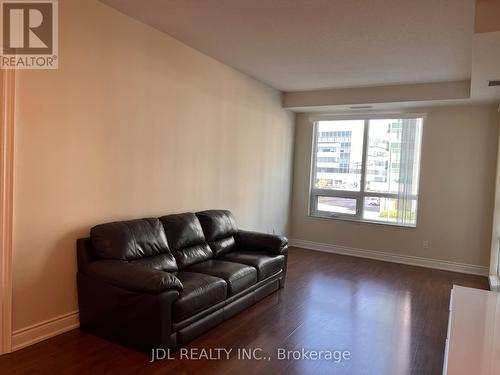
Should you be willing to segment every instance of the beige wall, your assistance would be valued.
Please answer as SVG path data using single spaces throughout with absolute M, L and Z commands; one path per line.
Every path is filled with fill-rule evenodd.
M 475 13 L 475 23 L 474 30 L 476 33 L 480 33 L 500 31 L 500 0 L 476 0 Z
M 18 329 L 77 309 L 75 278 L 76 271 L 75 240 L 88 234 L 91 225 L 107 221 L 210 208 L 226 208 L 234 211 L 241 227 L 283 234 L 288 230 L 294 115 L 282 110 L 280 93 L 98 2 L 65 0 L 60 2 L 60 69 L 55 71 L 20 71 L 17 79 L 14 223 L 13 303 L 14 329 Z
M 419 215 L 417 228 L 404 228 L 308 217 L 308 197 L 309 193 L 312 135 L 312 125 L 307 114 L 298 114 L 296 126 L 291 238 L 329 244 L 451 261 L 483 266 L 488 266 L 489 262 L 495 182 L 498 134 L 498 118 L 497 107 L 492 105 L 441 107 L 414 110 L 419 113 L 424 112 L 428 114 L 423 133 Z M 430 249 L 423 249 L 422 242 L 429 239 Z
M 421 83 L 348 88 L 343 88 L 320 90 L 285 92 L 283 96 L 283 107 L 292 109 L 303 112 L 311 111 L 311 108 L 326 106 L 344 106 L 375 103 L 390 103 L 401 106 L 401 102 L 429 101 L 440 100 L 465 99 L 470 98 L 470 80 L 462 81 L 449 81 L 429 83 Z

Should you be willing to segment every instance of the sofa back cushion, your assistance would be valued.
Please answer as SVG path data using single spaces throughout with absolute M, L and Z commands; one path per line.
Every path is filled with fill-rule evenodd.
M 171 252 L 169 252 L 154 256 L 147 257 L 134 260 L 129 263 L 131 263 L 151 268 L 161 271 L 174 272 L 178 271 L 177 263 L 175 258 Z
M 102 258 L 108 259 L 131 260 L 168 253 L 170 251 L 165 233 L 160 222 L 157 218 L 147 218 L 134 220 L 108 223 L 95 226 L 91 230 L 90 236 L 92 245 L 97 255 Z M 177 268 L 174 264 L 172 268 Z
M 236 222 L 231 212 L 226 210 L 208 210 L 199 212 L 196 214 L 201 224 L 205 237 L 209 244 L 215 256 L 219 256 L 223 254 L 234 250 L 236 246 L 234 235 L 238 232 L 238 230 Z
M 179 269 L 182 269 L 190 265 L 204 261 L 212 258 L 213 254 L 206 240 L 200 222 L 194 213 L 183 213 L 164 216 L 160 218 L 167 236 L 170 247 L 176 259 Z

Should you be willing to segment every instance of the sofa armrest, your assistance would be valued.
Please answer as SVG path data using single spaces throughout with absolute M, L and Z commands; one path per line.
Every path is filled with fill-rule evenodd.
M 87 272 L 89 276 L 97 278 L 114 286 L 134 292 L 153 293 L 159 293 L 171 289 L 179 291 L 183 291 L 183 286 L 180 280 L 175 276 L 168 272 L 157 270 L 152 268 L 117 260 L 100 260 L 92 262 L 88 265 Z
M 281 254 L 287 249 L 288 243 L 288 239 L 283 236 L 249 231 L 239 230 L 236 236 L 236 241 L 238 249 L 253 250 L 259 250 L 272 252 L 276 254 Z

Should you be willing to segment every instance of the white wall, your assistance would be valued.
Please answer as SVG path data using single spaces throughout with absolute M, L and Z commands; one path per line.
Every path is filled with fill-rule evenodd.
M 495 188 L 495 195 L 493 205 L 493 214 L 492 237 L 491 244 L 490 267 L 490 275 L 498 275 L 498 271 L 500 243 L 500 150 L 499 148 L 497 159 L 496 181 Z M 500 120 L 498 125 L 500 129 Z M 499 139 L 499 145 L 500 143 L 500 137 Z
M 233 211 L 241 227 L 284 234 L 288 231 L 294 115 L 282 109 L 280 93 L 97 1 L 60 0 L 60 52 L 59 71 L 20 71 L 17 78 L 15 165 L 13 272 L 13 324 L 15 330 L 77 310 L 75 241 L 79 237 L 87 236 L 92 225 L 108 221 L 214 208 L 226 208 Z

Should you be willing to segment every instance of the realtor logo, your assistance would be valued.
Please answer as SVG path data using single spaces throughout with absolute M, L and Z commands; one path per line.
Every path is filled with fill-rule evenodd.
M 58 4 L 56 0 L 9 1 L 5 0 L 0 2 L 1 6 L 1 18 L 2 22 L 1 33 L 1 39 L 0 67 L 4 68 L 25 69 L 58 69 Z

